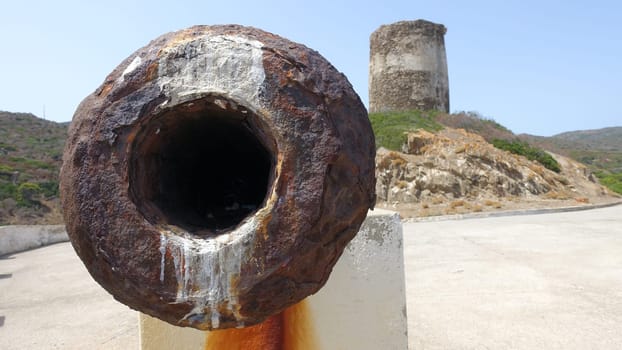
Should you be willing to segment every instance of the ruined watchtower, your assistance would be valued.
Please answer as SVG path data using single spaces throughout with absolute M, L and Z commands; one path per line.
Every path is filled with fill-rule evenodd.
M 447 63 L 444 40 L 445 26 L 422 20 L 415 21 L 402 21 L 388 25 L 384 25 L 371 34 L 370 41 L 369 109 L 370 112 L 400 111 L 416 109 L 423 110 L 435 109 L 449 113 L 449 89 Z

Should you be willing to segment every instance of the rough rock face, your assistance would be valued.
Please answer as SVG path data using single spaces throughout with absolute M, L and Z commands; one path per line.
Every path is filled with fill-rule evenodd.
M 607 190 L 598 184 L 594 177 L 585 166 L 560 156 L 556 156 L 563 169 L 562 173 L 558 174 L 545 168 L 538 163 L 496 148 L 484 140 L 481 136 L 458 129 L 447 128 L 435 134 L 421 130 L 409 134 L 403 149 L 406 153 L 396 152 L 380 149 L 377 153 L 377 183 L 376 188 L 378 199 L 390 203 L 412 203 L 435 199 L 441 200 L 465 198 L 477 199 L 511 197 L 533 198 L 540 196 L 572 198 L 583 195 L 594 196 L 607 194 Z

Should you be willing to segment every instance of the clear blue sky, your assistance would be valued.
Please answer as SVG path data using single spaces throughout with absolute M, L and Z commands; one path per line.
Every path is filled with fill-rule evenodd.
M 56 121 L 69 121 L 80 101 L 98 87 L 109 72 L 125 58 L 160 34 L 198 24 L 223 24 L 234 23 L 258 27 L 304 44 L 318 51 L 346 75 L 366 105 L 368 100 L 369 35 L 381 25 L 403 20 L 425 19 L 445 25 L 452 111 L 475 111 L 498 121 L 517 133 L 548 135 L 566 131 L 622 125 L 622 113 L 618 106 L 622 100 L 622 1 L 421 1 L 415 0 L 393 1 L 274 1 L 270 0 L 240 1 L 227 0 L 177 1 L 67 1 L 22 0 L 3 3 L 0 15 L 0 110 L 34 113 Z

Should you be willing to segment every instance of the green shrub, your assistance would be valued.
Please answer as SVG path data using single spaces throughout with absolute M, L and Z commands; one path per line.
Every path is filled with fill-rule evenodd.
M 392 150 L 400 151 L 402 146 L 406 140 L 406 132 L 418 129 L 422 129 L 433 132 L 443 129 L 443 126 L 436 121 L 437 111 L 428 111 L 426 112 L 414 110 L 413 111 L 397 112 L 371 113 L 369 116 L 375 136 L 376 144 L 376 148 L 383 147 Z
M 17 190 L 17 186 L 9 182 L 0 181 L 0 201 L 9 198 L 15 198 L 15 197 Z
M 47 163 L 46 162 L 34 159 L 30 159 L 21 157 L 10 157 L 9 160 L 13 162 L 18 164 L 22 164 L 30 168 L 39 169 L 55 170 L 56 168 L 57 167 L 53 164 Z
M 607 187 L 614 192 L 622 194 L 622 173 L 611 173 L 600 171 L 595 173 L 595 174 L 599 179 L 602 184 Z
M 7 152 L 16 151 L 17 149 L 13 146 L 9 144 L 1 142 L 0 143 L 0 151 Z
M 538 162 L 548 169 L 558 173 L 561 171 L 560 165 L 550 154 L 539 148 L 532 146 L 525 142 L 515 140 L 513 141 L 496 139 L 491 142 L 497 148 L 519 155 L 523 156 L 530 160 Z
M 448 127 L 460 129 L 464 129 L 469 132 L 477 134 L 481 136 L 489 142 L 495 139 L 510 139 L 514 137 L 514 134 L 508 129 L 494 120 L 494 119 L 485 117 L 476 112 L 457 112 L 459 113 L 448 114 L 442 113 L 438 115 L 437 120 L 440 123 Z
M 24 182 L 18 186 L 16 195 L 16 199 L 19 206 L 26 207 L 32 207 L 40 204 L 38 198 L 42 191 L 38 184 L 28 182 Z
M 45 198 L 50 198 L 57 197 L 59 193 L 59 187 L 58 182 L 54 181 L 50 181 L 46 182 L 42 182 L 38 184 L 41 190 L 41 192 Z
M 0 164 L 0 175 L 7 175 L 12 176 L 14 169 L 11 167 L 6 165 Z

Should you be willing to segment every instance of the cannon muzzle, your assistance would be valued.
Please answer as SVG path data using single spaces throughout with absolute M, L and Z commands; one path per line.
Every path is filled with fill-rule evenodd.
M 346 244 L 353 238 L 375 200 L 374 139 L 366 110 L 346 78 L 314 50 L 258 29 L 231 25 L 227 26 L 198 26 L 161 36 L 126 59 L 105 80 L 103 84 L 80 104 L 73 119 L 65 149 L 60 188 L 66 225 L 72 244 L 94 279 L 123 304 L 176 325 L 207 329 L 241 327 L 256 324 L 322 288 Z

